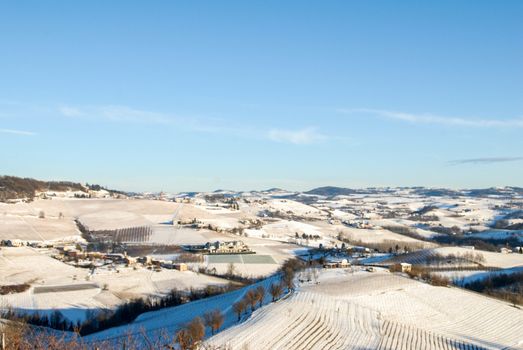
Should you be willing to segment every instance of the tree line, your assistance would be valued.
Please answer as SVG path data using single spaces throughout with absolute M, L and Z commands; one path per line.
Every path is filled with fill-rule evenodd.
M 61 313 L 55 312 L 49 316 L 29 315 L 21 315 L 11 310 L 6 311 L 1 317 L 7 320 L 4 324 L 0 324 L 0 331 L 6 335 L 7 343 L 6 349 L 21 350 L 29 349 L 38 350 L 48 349 L 61 350 L 114 349 L 173 349 L 192 350 L 200 347 L 207 348 L 202 342 L 205 337 L 206 326 L 212 335 L 219 331 L 225 320 L 224 314 L 218 309 L 207 311 L 191 320 L 183 326 L 173 335 L 163 333 L 152 339 L 144 332 L 140 334 L 130 335 L 116 341 L 104 341 L 94 344 L 87 344 L 83 342 L 81 336 L 132 322 L 141 313 L 155 310 L 205 298 L 239 288 L 231 284 L 225 287 L 217 287 L 209 286 L 201 290 L 192 290 L 188 293 L 176 290 L 171 291 L 166 297 L 154 299 L 150 298 L 133 300 L 119 307 L 114 311 L 101 312 L 90 318 L 82 324 L 74 324 L 64 319 Z M 297 272 L 304 268 L 305 264 L 297 259 L 290 259 L 283 264 L 278 273 L 279 279 L 270 284 L 267 291 L 261 284 L 247 289 L 240 300 L 233 304 L 232 308 L 238 317 L 238 323 L 244 313 L 253 312 L 263 305 L 265 298 L 269 293 L 272 302 L 279 300 L 285 291 L 290 292 L 295 288 L 294 281 Z M 70 331 L 74 333 L 61 333 L 53 330 Z

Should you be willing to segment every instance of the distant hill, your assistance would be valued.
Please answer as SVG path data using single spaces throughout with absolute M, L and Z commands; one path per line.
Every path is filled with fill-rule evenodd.
M 453 197 L 458 196 L 463 194 L 459 191 L 451 190 L 452 189 L 436 188 L 415 188 L 414 190 L 416 194 L 423 196 L 442 197 L 448 196 L 449 197 Z
M 329 186 L 324 186 L 326 187 L 321 187 L 313 189 L 304 193 L 306 194 L 324 196 L 331 197 L 341 195 L 351 195 L 357 193 L 358 193 L 358 191 L 351 189 L 339 187 Z
M 112 194 L 125 194 L 119 191 L 106 189 L 99 185 L 83 185 L 79 183 L 64 181 L 43 181 L 30 178 L 24 178 L 12 176 L 0 176 L 0 202 L 4 202 L 8 200 L 17 199 L 22 199 L 26 198 L 31 200 L 35 198 L 36 192 L 51 191 L 61 192 L 72 191 L 82 191 L 86 192 L 90 190 L 96 191 L 105 190 Z
M 521 188 L 515 187 L 505 187 L 501 188 L 493 188 L 479 189 L 475 189 L 467 190 L 469 196 L 481 197 L 494 196 L 504 196 L 509 197 L 514 195 L 515 194 L 521 195 L 523 192 Z
M 450 189 L 440 188 L 412 187 L 403 187 L 400 189 L 408 190 L 421 196 L 445 197 L 443 196 L 453 197 L 465 195 L 472 197 L 483 197 L 494 196 L 511 197 L 515 195 L 523 195 L 523 189 L 518 187 L 489 188 L 483 189 L 454 190 Z M 385 188 L 377 188 L 355 189 L 331 186 L 325 186 L 316 188 L 304 193 L 310 195 L 333 197 L 341 195 L 366 194 L 372 193 L 376 194 L 393 193 L 395 189 Z
M 275 187 L 262 191 L 263 192 L 284 192 L 285 190 L 281 188 Z

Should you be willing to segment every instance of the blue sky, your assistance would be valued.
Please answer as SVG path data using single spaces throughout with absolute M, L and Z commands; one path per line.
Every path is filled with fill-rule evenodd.
M 0 174 L 90 182 L 127 190 L 166 191 L 210 190 L 225 188 L 244 190 L 277 187 L 301 190 L 324 185 L 355 187 L 380 186 L 427 186 L 461 188 L 514 185 L 523 186 L 523 3 L 519 1 L 201 1 L 111 1 L 18 1 L 0 2 Z

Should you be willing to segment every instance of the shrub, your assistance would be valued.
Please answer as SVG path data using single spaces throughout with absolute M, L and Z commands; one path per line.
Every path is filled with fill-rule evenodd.
M 17 293 L 21 293 L 29 289 L 30 285 L 26 283 L 22 284 L 12 285 L 8 285 L 0 286 L 0 295 L 13 294 Z

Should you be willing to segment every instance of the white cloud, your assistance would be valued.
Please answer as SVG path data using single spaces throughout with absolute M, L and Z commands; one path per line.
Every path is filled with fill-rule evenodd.
M 21 130 L 9 129 L 0 129 L 0 133 L 4 133 L 11 134 L 27 136 L 33 136 L 37 134 L 34 132 Z
M 361 108 L 357 109 L 339 109 L 337 112 L 349 114 L 369 114 L 396 120 L 420 124 L 434 124 L 452 126 L 474 127 L 483 128 L 491 127 L 506 128 L 512 127 L 523 128 L 523 118 L 515 119 L 469 119 L 454 117 L 448 117 L 429 114 L 417 114 L 386 110 L 376 109 Z
M 326 136 L 320 133 L 314 128 L 308 128 L 297 130 L 291 130 L 273 129 L 269 131 L 268 136 L 269 139 L 274 141 L 281 142 L 285 142 L 295 144 L 308 144 L 316 142 L 323 140 L 327 138 Z
M 231 125 L 227 120 L 212 118 L 188 117 L 182 117 L 171 114 L 137 109 L 125 106 L 113 105 L 104 105 L 102 106 L 86 106 L 82 107 L 72 106 L 60 106 L 58 109 L 59 113 L 65 117 L 109 122 L 132 123 L 139 123 L 156 124 L 176 127 L 177 129 L 203 133 L 221 134 L 238 137 L 296 144 L 308 144 L 327 139 L 327 136 L 320 133 L 313 127 L 294 130 L 274 129 L 269 130 L 257 128 L 249 125 Z

